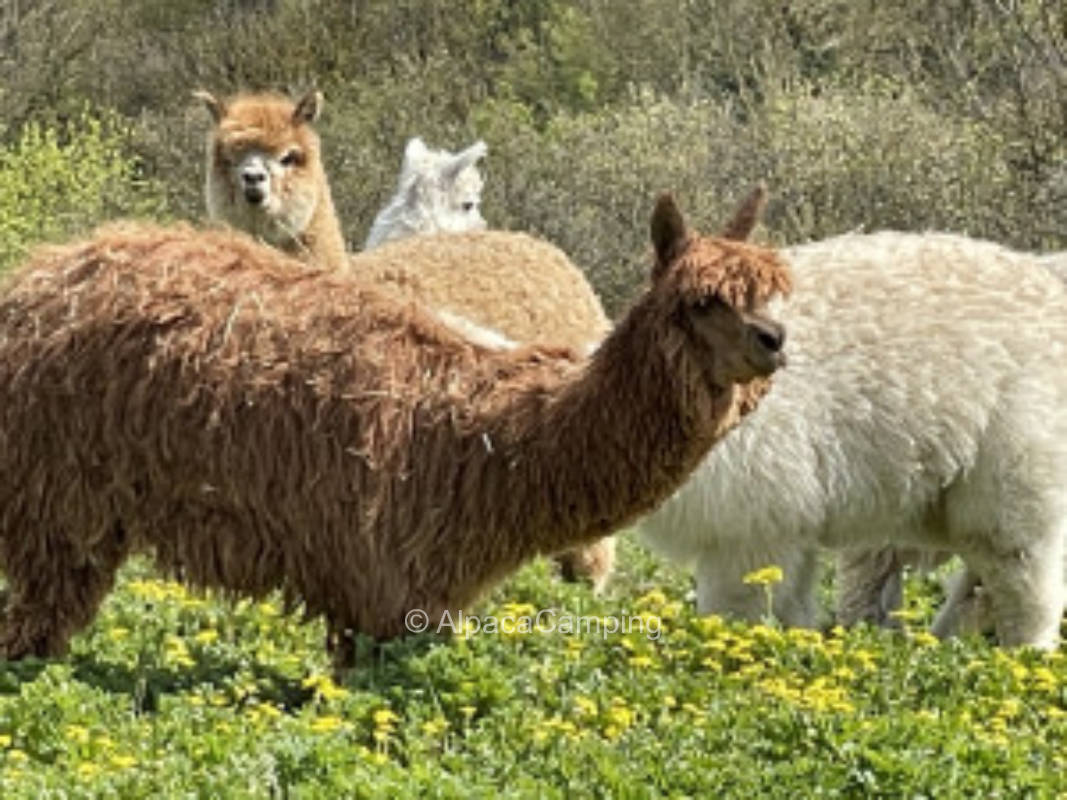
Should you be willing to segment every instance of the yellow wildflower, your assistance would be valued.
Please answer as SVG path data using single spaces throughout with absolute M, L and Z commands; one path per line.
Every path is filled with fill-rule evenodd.
M 784 576 L 781 568 L 775 565 L 772 565 L 750 572 L 743 577 L 743 582 L 748 585 L 757 585 L 766 586 L 776 584 L 782 581 Z
M 328 733 L 337 730 L 344 724 L 342 719 L 336 716 L 322 716 L 314 719 L 309 727 L 313 732 L 320 733 Z

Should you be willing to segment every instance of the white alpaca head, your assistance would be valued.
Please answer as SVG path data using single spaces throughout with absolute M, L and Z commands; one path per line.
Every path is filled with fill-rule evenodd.
M 476 163 L 487 155 L 487 143 L 479 141 L 459 153 L 431 149 L 417 136 L 407 143 L 396 193 L 377 216 L 365 244 L 366 250 L 393 239 L 434 232 L 457 232 L 485 229 L 486 223 L 480 212 L 481 194 L 484 183 Z

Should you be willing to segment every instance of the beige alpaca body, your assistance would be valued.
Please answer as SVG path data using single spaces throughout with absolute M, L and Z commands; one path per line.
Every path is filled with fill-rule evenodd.
M 470 232 L 424 235 L 391 241 L 380 247 L 354 255 L 349 264 L 359 274 L 389 286 L 436 309 L 445 309 L 518 342 L 548 341 L 584 352 L 595 346 L 608 332 L 611 325 L 596 295 L 584 275 L 559 248 L 543 240 L 518 232 L 486 230 Z
M 771 251 L 719 240 L 661 247 L 661 252 L 687 251 L 680 263 L 660 263 L 654 286 L 586 364 L 558 348 L 487 351 L 452 333 L 432 316 L 347 276 L 307 268 L 234 232 L 116 226 L 86 242 L 43 251 L 10 278 L 0 299 L 0 561 L 8 579 L 9 596 L 0 643 L 7 658 L 56 655 L 92 617 L 128 552 L 152 550 L 159 564 L 190 583 L 255 596 L 280 588 L 289 602 L 326 616 L 335 646 L 349 628 L 383 638 L 403 633 L 405 612 L 416 607 L 433 614 L 460 608 L 527 558 L 605 535 L 665 497 L 746 409 L 735 383 L 775 369 L 781 338 L 757 309 L 764 299 L 788 287 L 788 277 Z M 744 400 L 763 390 L 757 381 Z
M 322 97 L 313 91 L 296 103 L 275 94 L 243 94 L 221 102 L 205 91 L 196 94 L 205 103 L 216 122 L 208 137 L 205 197 L 209 216 L 300 258 L 330 269 L 344 269 L 346 262 L 346 250 L 321 158 L 320 140 L 311 125 L 320 113 Z

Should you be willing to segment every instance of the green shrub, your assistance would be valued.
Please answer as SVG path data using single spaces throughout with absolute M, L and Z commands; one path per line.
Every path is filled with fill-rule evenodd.
M 27 124 L 11 146 L 0 149 L 0 270 L 20 259 L 33 243 L 66 237 L 85 231 L 102 221 L 119 216 L 158 216 L 161 209 L 150 184 L 140 176 L 136 163 L 126 151 L 127 127 L 112 115 L 84 112 L 69 123 L 54 128 L 32 122 Z

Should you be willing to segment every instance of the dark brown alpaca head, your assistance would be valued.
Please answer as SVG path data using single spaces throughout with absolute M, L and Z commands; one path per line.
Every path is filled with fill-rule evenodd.
M 767 303 L 776 296 L 788 294 L 792 284 L 788 269 L 774 251 L 744 242 L 756 223 L 766 195 L 762 185 L 751 194 L 719 236 L 703 236 L 688 229 L 674 199 L 668 193 L 659 197 L 651 221 L 651 236 L 655 251 L 652 292 L 662 298 L 663 312 L 676 322 L 677 341 L 668 342 L 668 346 L 689 349 L 715 385 L 726 386 L 768 376 L 786 362 L 783 350 L 786 330 L 766 313 Z

